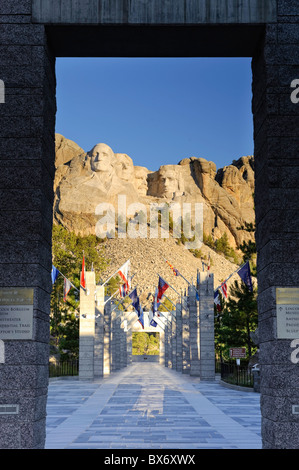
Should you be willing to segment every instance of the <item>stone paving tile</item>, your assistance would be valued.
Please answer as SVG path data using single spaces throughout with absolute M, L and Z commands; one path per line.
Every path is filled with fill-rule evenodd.
M 72 381 L 67 382 L 59 381 L 50 383 L 49 390 L 46 448 L 91 449 L 219 449 L 260 448 L 260 425 L 259 394 L 240 392 L 222 387 L 216 382 L 206 383 L 155 364 L 133 365 L 125 369 L 95 383 Z

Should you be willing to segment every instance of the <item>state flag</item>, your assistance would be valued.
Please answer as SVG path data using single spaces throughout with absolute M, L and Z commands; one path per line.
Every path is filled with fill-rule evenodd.
M 221 312 L 222 310 L 220 301 L 219 292 L 217 289 L 214 293 L 214 302 L 218 311 Z
M 139 312 L 138 320 L 144 330 L 144 319 L 143 310 L 141 306 L 140 309 L 140 314 Z
M 158 293 L 157 297 L 157 301 L 160 301 L 164 293 L 167 289 L 169 286 L 164 280 L 164 279 L 159 276 Z
M 52 267 L 51 274 L 52 284 L 54 284 L 56 280 L 59 275 L 60 272 L 59 271 L 53 264 Z
M 130 264 L 130 260 L 129 260 L 125 263 L 124 263 L 118 271 L 118 273 L 122 279 L 129 289 L 129 274 Z
M 156 322 L 154 319 L 154 315 L 155 315 L 153 311 L 150 311 L 149 314 L 149 322 L 150 326 L 157 327 L 157 323 Z
M 83 289 L 87 288 L 86 287 L 86 283 L 85 268 L 85 259 L 83 254 L 83 256 L 82 267 L 80 280 L 80 284 Z
M 137 294 L 137 288 L 135 288 L 129 295 L 132 301 L 132 305 L 133 307 L 136 311 L 138 315 L 138 318 L 141 314 L 142 308 L 141 309 L 139 298 Z
M 169 265 L 172 270 L 174 275 L 177 276 L 181 275 L 180 274 L 179 271 L 175 268 L 174 267 L 170 262 L 166 260 L 167 264 Z
M 247 261 L 245 265 L 239 269 L 238 273 L 242 280 L 244 282 L 251 292 L 253 292 L 253 287 L 251 275 L 250 266 L 249 261 Z
M 66 298 L 72 286 L 71 282 L 66 278 L 64 278 L 64 290 L 63 301 L 66 302 Z

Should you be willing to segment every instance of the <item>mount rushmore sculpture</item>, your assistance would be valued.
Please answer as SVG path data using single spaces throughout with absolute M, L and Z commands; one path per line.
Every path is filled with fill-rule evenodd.
M 118 195 L 126 196 L 127 205 L 138 202 L 144 204 L 147 208 L 154 203 L 168 202 L 189 203 L 203 203 L 203 231 L 217 239 L 226 232 L 231 246 L 237 246 L 245 240 L 249 240 L 253 235 L 239 228 L 246 223 L 254 223 L 254 203 L 253 199 L 254 183 L 253 157 L 243 157 L 232 164 L 217 171 L 214 163 L 202 158 L 191 157 L 183 159 L 176 165 L 163 165 L 156 171 L 149 171 L 146 167 L 134 166 L 132 159 L 126 154 L 116 153 L 105 143 L 96 144 L 89 152 L 85 152 L 73 142 L 58 134 L 56 134 L 56 172 L 54 186 L 55 197 L 54 202 L 54 223 L 60 223 L 68 229 L 82 235 L 94 234 L 97 220 L 96 207 L 101 203 L 110 203 L 117 209 Z

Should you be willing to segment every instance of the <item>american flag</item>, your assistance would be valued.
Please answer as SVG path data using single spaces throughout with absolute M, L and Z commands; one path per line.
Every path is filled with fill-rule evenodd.
M 225 280 L 221 285 L 221 289 L 224 296 L 227 298 L 227 285 Z
M 128 294 L 129 290 L 127 284 L 123 284 L 123 285 L 119 287 L 120 296 L 123 298 L 124 297 Z

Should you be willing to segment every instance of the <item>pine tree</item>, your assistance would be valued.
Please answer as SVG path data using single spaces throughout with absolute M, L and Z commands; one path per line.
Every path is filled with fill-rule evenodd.
M 89 271 L 92 265 L 96 275 L 96 282 L 99 282 L 102 271 L 106 268 L 107 264 L 101 244 L 96 236 L 91 235 L 83 237 L 70 232 L 60 225 L 54 225 L 52 235 L 53 264 L 78 290 L 80 286 L 80 273 L 82 268 L 83 252 L 84 254 L 86 266 Z M 78 318 L 79 310 L 79 296 L 77 291 L 73 287 L 70 291 L 64 303 L 63 298 L 63 291 L 64 279 L 62 275 L 59 275 L 52 288 L 51 299 L 51 307 L 50 326 L 51 342 L 59 351 L 62 357 L 66 356 L 70 357 L 78 357 L 79 341 L 79 322 Z
M 219 344 L 222 344 L 222 350 L 227 357 L 228 355 L 228 351 L 230 347 L 246 347 L 248 357 L 250 357 L 255 353 L 256 348 L 250 337 L 250 333 L 256 329 L 258 321 L 257 300 L 257 292 L 255 289 L 252 293 L 243 282 L 235 281 L 233 285 L 230 288 L 230 296 L 223 309 L 223 312 L 220 318 L 220 323 L 217 330 L 218 340 Z

